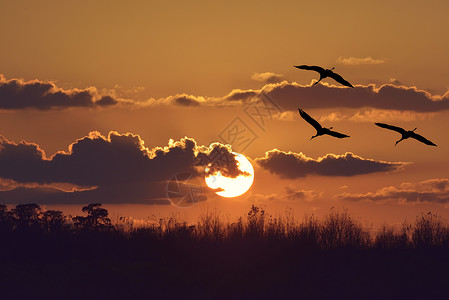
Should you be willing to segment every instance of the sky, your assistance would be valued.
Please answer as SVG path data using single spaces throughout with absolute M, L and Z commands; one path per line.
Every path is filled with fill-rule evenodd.
M 347 209 L 368 224 L 399 224 L 429 210 L 449 219 L 448 129 L 449 105 L 449 51 L 447 15 L 449 2 L 432 1 L 323 1 L 319 3 L 300 1 L 134 1 L 125 3 L 121 1 L 0 1 L 0 25 L 3 30 L 0 58 L 0 203 L 13 204 L 36 202 L 46 207 L 71 210 L 92 202 L 101 202 L 117 216 L 132 216 L 136 218 L 174 213 L 192 219 L 207 210 L 216 209 L 229 219 L 243 215 L 254 202 L 276 215 L 290 210 L 299 217 L 309 214 L 324 215 L 332 208 Z M 221 198 L 204 184 L 204 167 L 211 162 L 230 176 L 239 176 L 232 151 L 246 155 L 255 169 L 254 183 L 248 192 L 236 198 Z M 201 187 L 197 204 L 181 207 L 174 205 L 167 192 L 173 179 L 187 175 L 190 184 Z M 394 146 L 401 134 L 374 126 L 375 121 L 415 130 L 439 146 L 433 148 L 410 138 Z M 328 78 L 313 86 L 319 73 L 293 68 L 303 64 L 332 68 L 355 86 L 347 88 Z M 344 139 L 323 136 L 310 140 L 316 131 L 298 115 L 300 107 L 323 125 L 351 136 Z M 216 160 L 217 151 L 229 163 L 226 168 Z

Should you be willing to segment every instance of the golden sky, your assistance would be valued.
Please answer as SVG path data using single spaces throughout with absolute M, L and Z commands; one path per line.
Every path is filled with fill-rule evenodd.
M 64 184 L 83 186 L 100 186 L 102 191 L 124 178 L 111 176 L 111 181 L 83 181 L 74 175 L 77 165 L 90 166 L 104 154 L 104 166 L 97 166 L 98 176 L 107 171 L 106 166 L 117 160 L 125 162 L 112 170 L 142 175 L 162 180 L 177 170 L 168 157 L 162 173 L 148 162 L 150 170 L 135 171 L 139 163 L 131 158 L 143 155 L 149 162 L 158 147 L 166 147 L 164 157 L 183 146 L 169 146 L 169 140 L 180 141 L 186 136 L 196 142 L 200 154 L 213 142 L 228 143 L 252 159 L 256 174 L 254 185 L 245 195 L 229 201 L 208 193 L 208 199 L 194 207 L 184 209 L 183 214 L 195 215 L 203 207 L 217 207 L 225 213 L 241 213 L 254 202 L 279 211 L 291 206 L 297 214 L 327 212 L 330 207 L 346 207 L 365 218 L 378 222 L 400 222 L 428 209 L 449 218 L 448 138 L 449 96 L 449 50 L 447 17 L 448 1 L 314 1 L 134 1 L 127 3 L 120 1 L 3 1 L 0 5 L 0 26 L 2 30 L 0 53 L 0 153 L 0 201 L 12 204 L 41 198 L 42 189 Z M 315 130 L 298 116 L 297 107 L 301 107 L 325 126 L 350 135 L 348 139 L 340 140 L 326 136 L 309 141 Z M 309 86 L 318 77 L 318 73 L 292 68 L 302 64 L 317 65 L 334 70 L 354 85 L 355 89 L 345 88 L 330 79 L 325 79 L 321 85 Z M 436 143 L 439 147 L 430 147 L 410 139 L 393 146 L 401 135 L 375 126 L 374 122 L 393 124 L 419 133 Z M 239 125 L 252 132 L 251 142 L 242 146 L 223 137 L 230 127 Z M 289 170 L 279 163 L 263 164 L 267 152 L 278 155 L 283 153 L 290 159 Z M 178 209 L 165 204 L 145 205 L 148 213 Z M 58 151 L 65 151 L 67 165 L 59 165 L 52 156 Z M 133 200 L 109 200 L 120 214 L 120 205 L 134 204 Z M 326 156 L 343 164 L 327 166 Z M 148 194 L 135 192 L 140 204 Z M 128 182 L 130 191 L 141 190 Z M 146 148 L 140 148 L 136 140 L 143 141 Z M 258 109 L 267 115 L 254 115 Z

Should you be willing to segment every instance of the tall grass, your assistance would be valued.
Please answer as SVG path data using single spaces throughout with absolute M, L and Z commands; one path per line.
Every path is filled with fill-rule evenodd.
M 391 226 L 383 225 L 376 231 L 371 233 L 363 227 L 360 221 L 351 216 L 347 210 L 341 211 L 331 209 L 325 217 L 320 219 L 313 215 L 306 216 L 301 220 L 295 219 L 290 211 L 275 217 L 266 212 L 263 208 L 252 205 L 247 214 L 233 222 L 225 221 L 218 210 L 205 210 L 194 225 L 181 220 L 175 215 L 155 221 L 140 222 L 122 217 L 113 224 L 115 228 L 127 234 L 145 234 L 161 239 L 181 237 L 194 240 L 213 241 L 225 241 L 242 239 L 249 240 L 294 242 L 303 246 L 324 249 L 347 248 L 381 248 L 385 249 L 431 247 L 449 247 L 449 225 L 443 218 L 432 213 L 422 214 L 411 224 L 403 223 L 400 229 Z M 138 226 L 133 225 L 135 221 Z

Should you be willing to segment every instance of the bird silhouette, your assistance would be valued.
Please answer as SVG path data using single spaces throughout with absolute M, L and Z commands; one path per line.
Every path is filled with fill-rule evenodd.
M 314 119 L 301 109 L 298 108 L 300 116 L 311 125 L 315 128 L 317 132 L 316 135 L 311 137 L 310 140 L 318 136 L 324 135 L 326 134 L 334 137 L 341 138 L 349 137 L 350 136 L 331 130 L 334 127 L 327 128 L 323 127 Z
M 400 142 L 405 139 L 412 138 L 417 140 L 427 145 L 433 146 L 437 146 L 437 145 L 420 135 L 414 132 L 417 128 L 414 129 L 410 131 L 408 131 L 402 128 L 395 126 L 382 123 L 376 123 L 374 124 L 380 127 L 395 131 L 401 134 L 402 136 L 400 140 L 396 141 L 395 146 Z
M 354 88 L 354 86 L 343 78 L 343 77 L 338 74 L 333 72 L 334 67 L 331 69 L 325 69 L 321 67 L 317 66 L 299 65 L 301 66 L 293 66 L 299 69 L 308 70 L 312 70 L 317 72 L 321 75 L 320 76 L 319 80 L 312 85 L 314 85 L 318 84 L 321 80 L 327 77 L 329 77 L 333 79 L 342 85 Z

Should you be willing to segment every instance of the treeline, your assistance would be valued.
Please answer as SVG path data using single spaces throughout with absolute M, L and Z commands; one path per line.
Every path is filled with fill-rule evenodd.
M 29 204 L 21 204 L 10 210 L 8 210 L 6 205 L 0 203 L 0 232 L 46 232 L 50 233 L 55 232 L 66 232 L 74 230 L 92 230 L 96 231 L 113 230 L 112 222 L 108 217 L 109 212 L 98 203 L 90 204 L 82 208 L 83 212 L 87 213 L 87 216 L 77 216 L 73 217 L 64 215 L 62 211 L 52 210 L 44 210 L 38 205 L 34 203 Z
M 302 222 L 297 222 L 291 213 L 287 213 L 283 216 L 273 217 L 260 207 L 252 205 L 246 216 L 238 218 L 236 222 L 224 222 L 218 211 L 207 212 L 202 214 L 196 224 L 188 224 L 174 216 L 137 226 L 132 218 L 121 217 L 113 223 L 109 217 L 109 212 L 98 203 L 91 204 L 81 207 L 86 216 L 65 216 L 62 211 L 50 210 L 43 210 L 38 204 L 20 204 L 9 210 L 6 205 L 0 203 L 0 233 L 7 234 L 40 233 L 50 234 L 109 233 L 113 232 L 126 238 L 147 237 L 155 240 L 170 239 L 183 239 L 219 241 L 238 240 L 282 241 L 288 243 L 293 243 L 309 248 L 327 249 L 332 248 L 393 248 L 436 247 L 449 247 L 449 224 L 439 216 L 430 212 L 417 217 L 412 224 L 403 223 L 401 228 L 394 228 L 385 225 L 378 230 L 370 233 L 355 219 L 346 211 L 337 211 L 332 209 L 324 219 L 320 220 L 313 216 L 305 217 Z

